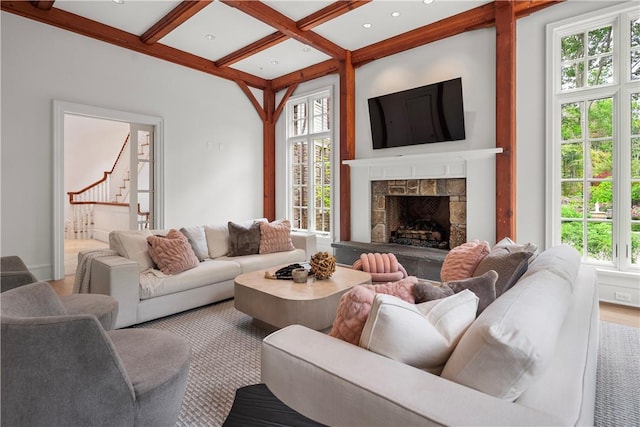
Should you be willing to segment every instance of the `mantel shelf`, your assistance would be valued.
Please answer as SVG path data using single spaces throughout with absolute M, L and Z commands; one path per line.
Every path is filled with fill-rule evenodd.
M 341 163 L 354 167 L 362 167 L 381 166 L 395 164 L 422 162 L 461 160 L 470 160 L 475 159 L 490 158 L 498 154 L 503 152 L 503 148 L 493 148 L 489 149 L 470 150 L 449 152 L 405 155 L 401 155 L 390 157 L 380 157 L 349 160 L 345 160 Z

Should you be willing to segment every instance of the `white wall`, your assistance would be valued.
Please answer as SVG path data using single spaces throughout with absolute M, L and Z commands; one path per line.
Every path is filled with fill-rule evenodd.
M 165 227 L 221 222 L 262 216 L 262 124 L 252 105 L 235 83 L 3 12 L 1 16 L 1 122 L 1 189 L 2 193 L 0 251 L 2 255 L 18 254 L 40 279 L 50 279 L 53 259 L 52 238 L 52 103 L 54 99 L 147 115 L 163 117 L 165 125 Z

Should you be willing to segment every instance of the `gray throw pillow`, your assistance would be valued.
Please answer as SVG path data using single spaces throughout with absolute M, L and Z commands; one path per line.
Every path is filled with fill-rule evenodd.
M 491 253 L 480 261 L 473 274 L 474 277 L 480 276 L 484 274 L 488 271 L 493 270 L 497 272 L 498 276 L 496 283 L 496 296 L 498 297 L 511 288 L 526 271 L 528 267 L 528 261 L 532 253 L 523 251 L 519 252 L 513 252 L 497 251 Z
M 455 294 L 467 289 L 471 291 L 479 298 L 477 315 L 480 315 L 485 308 L 495 300 L 497 296 L 496 291 L 496 282 L 498 278 L 498 272 L 491 270 L 482 275 L 456 281 L 451 281 L 443 283 L 443 286 L 449 286 Z
M 180 232 L 186 237 L 194 252 L 199 261 L 203 261 L 207 258 L 209 258 L 209 256 L 206 238 L 204 230 L 204 227 L 200 226 L 186 228 L 184 227 L 180 229 Z
M 420 280 L 413 286 L 413 294 L 415 299 L 415 303 L 417 304 L 447 297 L 454 294 L 453 290 L 448 286 L 443 286 L 437 282 L 422 281 Z
M 260 245 L 260 225 L 258 222 L 254 222 L 249 228 L 244 227 L 241 225 L 228 221 L 229 237 L 229 251 L 228 256 L 240 256 L 245 255 L 258 254 Z

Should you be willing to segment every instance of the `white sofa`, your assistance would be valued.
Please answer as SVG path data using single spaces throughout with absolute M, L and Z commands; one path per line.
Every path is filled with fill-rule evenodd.
M 447 362 L 440 377 L 296 324 L 275 332 L 264 340 L 262 352 L 262 380 L 279 399 L 305 416 L 324 424 L 335 426 L 511 425 L 593 425 L 594 420 L 599 314 L 595 272 L 591 267 L 581 266 L 578 253 L 567 246 L 558 246 L 542 252 L 516 284 L 487 307 L 465 332 Z M 510 382 L 521 388 L 516 398 L 504 398 Z
M 152 234 L 165 234 L 167 230 L 121 231 L 110 232 L 110 248 L 119 254 L 114 256 L 102 256 L 94 258 L 90 265 L 90 292 L 113 296 L 118 302 L 120 308 L 114 328 L 121 328 L 147 321 L 234 297 L 234 278 L 240 274 L 308 260 L 316 251 L 316 235 L 292 231 L 290 236 L 295 250 L 272 253 L 237 256 L 228 256 L 228 229 L 226 223 L 202 226 L 206 233 L 202 233 L 202 245 L 208 247 L 206 258 L 196 267 L 171 276 L 165 276 L 154 270 L 149 270 L 153 265 L 147 250 L 146 237 Z M 144 284 L 148 283 L 150 278 L 155 280 L 152 287 Z M 254 220 L 244 222 L 247 226 Z M 187 228 L 194 230 L 199 226 Z

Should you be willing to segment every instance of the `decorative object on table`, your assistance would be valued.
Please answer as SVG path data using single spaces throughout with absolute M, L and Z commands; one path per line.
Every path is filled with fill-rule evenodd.
M 306 283 L 308 278 L 308 271 L 304 268 L 297 268 L 292 270 L 291 275 L 292 273 L 292 278 L 295 283 Z
M 405 269 L 398 261 L 395 255 L 391 253 L 363 253 L 352 265 L 352 269 L 361 270 L 370 273 L 372 278 L 372 283 L 385 283 L 398 281 L 408 276 L 408 275 Z
M 330 278 L 335 271 L 336 265 L 336 258 L 332 255 L 327 252 L 318 252 L 312 256 L 310 261 L 311 269 L 310 273 L 316 277 L 314 278 L 321 280 Z
M 265 278 L 272 279 L 293 280 L 292 271 L 296 269 L 303 269 L 307 271 L 303 265 L 298 263 L 293 263 L 279 269 L 274 272 L 276 273 L 265 272 Z

